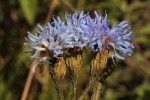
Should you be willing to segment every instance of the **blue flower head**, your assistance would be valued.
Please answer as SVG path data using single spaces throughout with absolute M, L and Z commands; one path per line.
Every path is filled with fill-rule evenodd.
M 28 52 L 34 52 L 34 54 L 30 57 L 34 59 L 39 59 L 36 65 L 41 61 L 46 61 L 48 57 L 49 58 L 48 54 L 46 57 L 37 57 L 38 52 L 45 52 L 52 53 L 54 54 L 50 57 L 54 57 L 58 58 L 62 56 L 63 54 L 64 49 L 77 47 L 82 48 L 85 46 L 86 46 L 86 44 L 81 38 L 81 36 L 83 32 L 81 28 L 81 27 L 84 22 L 82 19 L 83 19 L 83 12 L 81 12 L 79 16 L 77 13 L 76 13 L 71 16 L 72 15 L 67 14 L 65 15 L 66 19 L 66 25 L 65 23 L 61 21 L 59 17 L 55 18 L 53 18 L 53 22 L 51 23 L 45 24 L 47 25 L 42 25 L 38 24 L 38 28 L 35 30 L 37 31 L 35 35 L 34 35 L 29 32 L 27 37 L 24 38 L 30 42 L 28 43 L 24 43 L 25 46 L 30 46 L 31 48 L 32 49 L 25 51 Z
M 53 26 L 49 23 L 43 26 L 42 26 L 38 24 L 37 34 L 36 35 L 32 35 L 29 31 L 28 33 L 28 37 L 24 39 L 29 40 L 30 43 L 25 43 L 26 46 L 31 46 L 32 49 L 26 52 L 33 51 L 35 51 L 35 54 L 30 58 L 36 58 L 37 53 L 40 51 L 46 51 L 53 52 L 54 55 L 52 56 L 56 57 L 60 55 L 61 54 L 63 54 L 63 48 L 73 48 L 72 41 L 73 43 L 72 39 L 72 35 L 74 34 L 66 33 L 67 28 L 64 24 L 64 23 L 60 21 L 59 16 L 56 21 L 56 19 L 54 19 L 54 26 Z M 40 44 L 44 46 L 40 47 L 39 46 Z
M 109 21 L 107 18 L 107 14 L 106 12 L 104 19 L 101 14 L 98 14 L 95 10 L 94 15 L 95 13 L 95 18 L 91 18 L 90 14 L 88 13 L 84 14 L 83 11 L 80 14 L 76 13 L 72 15 L 68 14 L 65 14 L 66 22 L 65 24 L 59 17 L 55 18 L 53 18 L 53 22 L 45 25 L 42 25 L 38 24 L 38 28 L 35 30 L 37 31 L 35 35 L 34 35 L 29 32 L 28 31 L 28 35 L 25 39 L 29 41 L 29 43 L 23 43 L 27 46 L 31 46 L 31 49 L 26 51 L 27 52 L 34 52 L 34 55 L 31 56 L 31 58 L 36 59 L 36 57 L 40 61 L 46 61 L 48 57 L 49 56 L 43 57 L 37 57 L 38 52 L 44 52 L 53 53 L 52 57 L 56 57 L 57 58 L 63 55 L 65 49 L 69 48 L 73 48 L 77 47 L 82 49 L 84 47 L 88 49 L 90 49 L 94 52 L 101 50 L 104 47 L 110 50 L 110 46 L 112 46 L 114 51 L 114 53 L 111 57 L 115 56 L 120 59 L 124 59 L 125 54 L 126 55 L 131 56 L 132 52 L 132 48 L 134 48 L 133 44 L 129 42 L 132 38 L 132 32 L 130 31 L 130 27 L 128 27 L 128 21 L 123 21 L 115 25 L 111 28 L 109 26 Z M 120 54 L 117 52 L 119 52 L 123 55 L 118 55 Z
M 86 26 L 84 30 L 87 30 L 84 32 L 90 36 L 89 43 L 88 47 L 89 46 L 93 51 L 95 51 L 101 50 L 102 47 L 106 47 L 107 49 L 111 49 L 108 47 L 112 46 L 114 50 L 114 55 L 113 53 L 112 57 L 115 56 L 120 59 L 124 59 L 125 54 L 126 55 L 131 56 L 132 52 L 132 48 L 134 48 L 133 44 L 128 41 L 132 40 L 132 32 L 130 31 L 130 27 L 128 27 L 128 21 L 122 21 L 122 22 L 115 25 L 111 28 L 109 28 L 109 20 L 107 20 L 107 12 L 106 14 L 104 18 L 103 18 L 101 14 L 98 14 L 95 10 L 95 19 L 92 19 L 89 14 L 90 13 L 87 13 L 86 18 Z M 118 53 L 119 51 L 122 55 L 121 57 Z M 97 48 L 95 48 L 95 45 L 97 45 Z

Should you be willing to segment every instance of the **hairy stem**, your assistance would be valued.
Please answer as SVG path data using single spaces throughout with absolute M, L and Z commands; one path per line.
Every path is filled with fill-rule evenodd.
M 82 94 L 79 98 L 78 100 L 83 100 L 83 99 L 86 95 L 97 82 L 96 78 L 95 80 L 89 83 L 88 87 L 84 90 Z
M 93 91 L 92 100 L 99 100 L 99 99 L 101 92 L 102 88 L 102 84 L 100 82 L 98 83 L 93 87 Z
M 50 74 L 55 85 L 56 90 L 59 98 L 59 100 L 64 100 L 64 97 L 62 87 L 62 80 L 57 80 L 59 79 L 55 78 L 53 71 L 54 73 L 52 66 L 49 66 L 50 70 Z
M 78 74 L 74 75 L 72 75 L 72 83 L 73 87 L 72 96 L 72 100 L 76 100 L 77 98 L 77 84 Z
M 58 81 L 55 81 L 55 87 L 57 91 L 59 99 L 60 100 L 64 100 L 64 97 L 62 87 L 62 82 Z

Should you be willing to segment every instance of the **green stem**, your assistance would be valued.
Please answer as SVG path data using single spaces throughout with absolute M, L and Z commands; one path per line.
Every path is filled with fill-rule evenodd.
M 81 96 L 80 96 L 78 100 L 83 100 L 83 99 L 86 95 L 96 83 L 98 81 L 94 80 L 96 81 L 91 82 L 88 86 L 84 91 Z
M 87 87 L 79 98 L 78 100 L 83 100 L 83 99 L 85 96 L 90 90 L 93 86 L 94 85 L 88 85 L 88 87 Z
M 73 87 L 72 96 L 72 100 L 76 100 L 77 98 L 77 84 L 78 74 L 74 75 L 72 75 L 72 83 Z
M 92 100 L 99 100 L 100 94 L 101 94 L 102 84 L 100 82 L 98 83 L 93 87 L 93 91 Z
M 62 89 L 62 82 L 58 81 L 55 81 L 55 87 L 57 91 L 59 99 L 60 100 L 64 100 L 64 97 Z
M 55 85 L 56 90 L 58 95 L 59 100 L 64 100 L 64 97 L 62 87 L 62 80 L 60 80 L 56 79 L 54 75 L 52 66 L 49 66 L 50 70 L 50 74 Z
M 90 81 L 90 83 L 87 88 L 83 91 L 82 95 L 80 96 L 78 100 L 83 100 L 83 99 L 85 96 L 91 89 L 96 83 L 97 85 L 101 77 L 99 77 L 95 79 L 92 80 L 94 81 Z

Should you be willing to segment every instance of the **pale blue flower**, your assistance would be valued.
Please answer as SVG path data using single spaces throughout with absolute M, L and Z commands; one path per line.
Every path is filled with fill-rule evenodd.
M 23 43 L 27 46 L 30 46 L 31 48 L 32 49 L 25 52 L 34 52 L 34 55 L 31 56 L 31 58 L 36 58 L 38 52 L 44 51 L 49 53 L 51 52 L 53 53 L 53 57 L 58 57 L 63 55 L 63 50 L 67 48 L 81 47 L 80 48 L 82 49 L 85 45 L 86 47 L 86 43 L 82 40 L 81 36 L 83 35 L 83 30 L 80 28 L 85 25 L 82 24 L 85 24 L 84 15 L 82 11 L 79 15 L 76 13 L 71 16 L 72 15 L 67 14 L 65 15 L 66 19 L 66 25 L 65 23 L 61 21 L 59 17 L 55 18 L 53 18 L 53 22 L 51 23 L 46 24 L 41 26 L 42 25 L 38 24 L 37 33 L 34 35 L 29 32 L 28 33 L 28 37 L 24 38 L 30 42 L 28 43 Z M 43 45 L 42 47 L 38 45 Z M 86 37 L 82 38 L 85 39 Z
M 103 47 L 107 47 L 105 48 L 110 49 L 109 46 L 112 46 L 114 50 L 114 55 L 113 53 L 112 57 L 115 56 L 120 59 L 124 59 L 125 54 L 126 55 L 131 56 L 132 52 L 132 48 L 134 48 L 133 44 L 128 41 L 132 40 L 132 33 L 130 29 L 130 27 L 128 27 L 128 21 L 123 21 L 120 23 L 116 25 L 115 25 L 111 28 L 109 28 L 109 20 L 107 20 L 107 12 L 106 14 L 104 18 L 103 18 L 101 14 L 98 14 L 95 10 L 95 19 L 92 19 L 89 14 L 90 13 L 87 13 L 86 20 L 86 25 L 87 25 L 84 30 L 86 30 L 86 34 L 88 34 L 90 38 L 89 43 L 89 47 L 94 51 L 102 50 L 100 49 Z M 121 57 L 117 52 L 119 51 L 122 55 Z M 96 49 L 95 47 L 96 45 Z
M 109 34 L 106 35 L 106 36 L 109 40 L 108 39 L 108 44 L 112 46 L 114 49 L 114 55 L 120 59 L 124 59 L 125 54 L 126 55 L 131 56 L 131 55 L 133 52 L 132 53 L 132 48 L 134 48 L 133 44 L 128 41 L 133 40 L 132 37 L 132 32 L 130 31 L 130 27 L 128 27 L 128 21 L 122 21 L 122 22 L 116 25 L 112 28 L 110 29 Z M 116 51 L 120 51 L 120 52 L 123 56 L 123 57 L 117 54 Z
M 28 35 L 25 39 L 29 41 L 29 43 L 25 43 L 26 46 L 30 46 L 31 48 L 32 49 L 25 51 L 28 52 L 34 52 L 34 54 L 30 57 L 34 59 L 39 59 L 40 62 L 46 61 L 49 57 L 49 55 L 44 57 L 37 57 L 38 52 L 42 52 L 53 53 L 52 57 L 56 57 L 57 58 L 62 57 L 63 54 L 65 49 L 73 48 L 77 47 L 81 49 L 81 51 L 83 47 L 90 49 L 94 52 L 96 52 L 102 49 L 103 47 L 110 50 L 110 46 L 112 46 L 114 51 L 114 53 L 111 57 L 115 56 L 120 59 L 124 59 L 124 56 L 129 55 L 127 56 L 131 56 L 132 52 L 132 48 L 134 48 L 133 44 L 129 42 L 132 40 L 132 33 L 130 29 L 130 27 L 128 27 L 128 21 L 123 21 L 115 25 L 111 28 L 109 26 L 109 21 L 107 18 L 107 14 L 105 11 L 105 17 L 104 17 L 100 14 L 98 14 L 95 10 L 94 15 L 95 13 L 95 18 L 91 18 L 90 14 L 88 13 L 84 14 L 83 11 L 80 14 L 76 13 L 72 15 L 68 14 L 65 14 L 66 22 L 66 23 L 61 21 L 59 17 L 55 18 L 53 18 L 53 22 L 45 25 L 42 25 L 38 24 L 38 26 L 36 34 L 34 35 L 29 32 L 28 31 Z M 41 45 L 43 46 L 38 46 Z

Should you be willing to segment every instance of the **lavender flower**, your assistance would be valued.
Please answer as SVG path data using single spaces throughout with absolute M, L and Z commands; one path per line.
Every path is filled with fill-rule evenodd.
M 98 51 L 102 49 L 102 47 L 107 47 L 105 48 L 110 49 L 109 46 L 112 46 L 114 50 L 114 55 L 113 53 L 112 57 L 115 56 L 120 59 L 124 59 L 125 54 L 126 55 L 131 56 L 132 52 L 132 48 L 134 48 L 133 44 L 129 42 L 132 38 L 132 32 L 130 31 L 130 27 L 128 27 L 128 23 L 127 21 L 123 21 L 119 24 L 115 25 L 111 28 L 109 28 L 109 20 L 107 20 L 107 12 L 104 19 L 101 14 L 98 14 L 95 10 L 95 17 L 96 18 L 92 19 L 89 13 L 84 14 L 83 11 L 79 14 L 76 13 L 72 15 L 66 14 L 65 13 L 66 23 L 67 24 L 63 23 L 58 16 L 57 19 L 53 18 L 54 21 L 50 24 L 50 23 L 47 24 L 42 26 L 38 23 L 37 33 L 34 35 L 29 32 L 28 33 L 28 37 L 24 38 L 30 42 L 28 43 L 24 43 L 24 45 L 32 47 L 30 48 L 32 49 L 25 52 L 35 52 L 33 53 L 35 54 L 30 57 L 34 59 L 39 59 L 39 61 L 43 61 L 42 62 L 47 60 L 48 56 L 44 57 L 37 57 L 38 52 L 44 52 L 53 53 L 53 57 L 57 58 L 63 55 L 63 51 L 67 48 L 72 48 L 77 47 L 81 48 L 86 47 L 87 49 L 91 49 L 94 52 Z M 118 53 L 118 50 L 122 55 L 121 57 Z M 38 46 L 41 45 L 43 46 Z
M 122 21 L 122 22 L 110 29 L 109 34 L 106 35 L 106 36 L 109 40 L 108 39 L 108 44 L 112 46 L 114 49 L 114 55 L 120 59 L 124 59 L 125 58 L 121 56 L 116 53 L 116 50 L 121 52 L 121 53 L 124 57 L 125 55 L 132 56 L 130 55 L 134 52 L 132 52 L 132 48 L 134 48 L 133 44 L 129 42 L 129 40 L 133 40 L 131 34 L 132 36 L 132 32 L 130 31 L 130 27 L 126 27 L 128 26 L 128 21 Z
M 89 40 L 89 36 L 86 35 L 83 27 L 87 26 L 86 25 L 86 21 L 85 23 L 86 19 L 85 21 L 86 14 L 83 14 L 83 10 L 80 14 L 79 16 L 77 13 L 76 13 L 71 16 L 72 15 L 67 14 L 65 15 L 67 23 L 67 28 L 66 32 L 68 33 L 72 33 L 75 35 L 72 37 L 72 41 L 74 41 L 74 47 L 78 47 L 82 49 L 84 47 L 87 45 L 87 42 L 85 42 Z
M 68 33 L 66 32 L 67 28 L 64 24 L 64 22 L 61 22 L 60 18 L 58 16 L 57 21 L 55 18 L 54 21 L 54 26 L 53 26 L 49 23 L 43 26 L 42 26 L 38 24 L 37 33 L 36 35 L 32 35 L 29 31 L 28 33 L 28 37 L 24 39 L 29 40 L 30 43 L 25 43 L 26 46 L 31 46 L 32 49 L 27 51 L 28 52 L 36 51 L 35 52 L 35 54 L 30 58 L 36 58 L 36 56 L 39 51 L 43 51 L 47 52 L 48 51 L 49 53 L 52 52 L 54 53 L 53 57 L 57 57 L 61 54 L 63 54 L 63 48 L 73 48 L 72 41 L 73 43 L 72 39 L 73 35 L 72 33 Z M 45 47 L 40 47 L 37 45 L 39 45 L 41 44 Z
M 39 59 L 36 65 L 38 65 L 39 62 L 43 61 L 45 62 L 49 56 L 48 54 L 46 57 L 37 57 L 38 52 L 42 52 L 42 51 L 50 53 L 53 53 L 53 56 L 51 57 L 55 57 L 57 58 L 63 55 L 63 50 L 67 48 L 72 48 L 76 46 L 82 48 L 87 45 L 80 39 L 80 38 L 82 34 L 82 31 L 80 27 L 81 27 L 83 22 L 82 23 L 83 12 L 81 12 L 79 16 L 76 12 L 73 16 L 72 14 L 72 16 L 68 14 L 65 15 L 67 23 L 68 24 L 63 24 L 65 23 L 61 21 L 59 17 L 56 18 L 58 19 L 53 18 L 54 21 L 50 24 L 50 23 L 47 24 L 42 26 L 39 24 L 38 23 L 37 33 L 34 35 L 29 32 L 28 33 L 28 37 L 26 37 L 24 38 L 30 42 L 28 43 L 24 43 L 25 46 L 30 46 L 31 48 L 31 49 L 26 51 L 27 53 L 30 52 L 35 52 L 33 53 L 35 54 L 30 57 L 34 59 Z
M 89 47 L 94 51 L 102 50 L 101 49 L 102 47 L 106 47 L 108 50 L 110 45 L 111 46 L 112 46 L 114 50 L 114 55 L 113 53 L 112 57 L 115 56 L 120 59 L 124 59 L 125 54 L 126 55 L 131 56 L 132 52 L 132 48 L 134 48 L 133 44 L 128 41 L 131 40 L 132 40 L 132 32 L 130 31 L 130 27 L 128 27 L 128 21 L 123 21 L 120 23 L 116 25 L 115 25 L 111 28 L 109 28 L 109 20 L 107 20 L 107 14 L 106 14 L 104 19 L 101 14 L 99 15 L 96 11 L 94 12 L 96 17 L 97 18 L 93 19 L 91 18 L 89 14 L 90 13 L 87 13 L 86 18 L 86 25 L 87 25 L 85 29 L 83 29 L 87 31 L 85 33 L 89 35 L 90 37 L 89 43 Z M 124 56 L 120 56 L 117 52 L 117 51 L 121 51 L 119 52 Z M 97 45 L 97 48 L 95 48 L 95 45 Z

